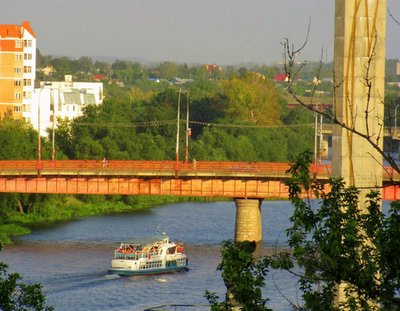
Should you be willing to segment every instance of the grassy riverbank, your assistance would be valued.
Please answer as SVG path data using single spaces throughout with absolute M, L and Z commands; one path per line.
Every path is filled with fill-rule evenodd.
M 0 243 L 4 245 L 8 245 L 12 244 L 12 237 L 22 235 L 29 234 L 32 229 L 49 225 L 59 222 L 72 220 L 82 217 L 120 213 L 124 213 L 156 206 L 178 202 L 203 200 L 198 198 L 179 197 L 167 196 L 76 196 L 53 195 L 55 196 L 48 196 L 45 201 L 35 204 L 34 208 L 26 213 L 22 213 L 14 211 L 8 213 L 0 226 Z

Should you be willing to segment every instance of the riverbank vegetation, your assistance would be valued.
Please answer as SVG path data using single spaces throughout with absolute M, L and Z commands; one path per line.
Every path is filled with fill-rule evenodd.
M 1 209 L 2 213 L 2 222 L 0 225 L 0 244 L 7 245 L 12 243 L 11 237 L 28 234 L 35 228 L 51 225 L 64 221 L 67 221 L 90 216 L 132 212 L 151 207 L 163 205 L 182 201 L 195 200 L 195 198 L 164 196 L 127 196 L 79 195 L 75 196 L 69 195 L 32 195 L 31 202 L 35 201 L 29 210 L 24 211 L 16 210 L 10 202 L 7 209 L 4 205 Z M 9 202 L 21 200 L 22 195 L 7 194 L 1 196 L 10 196 Z

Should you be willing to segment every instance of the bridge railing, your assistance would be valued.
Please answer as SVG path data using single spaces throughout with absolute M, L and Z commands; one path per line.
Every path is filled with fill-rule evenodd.
M 289 164 L 282 162 L 238 162 L 216 161 L 174 162 L 176 161 L 148 161 L 118 160 L 58 160 L 54 161 L 48 160 L 36 161 L 38 160 L 2 160 L 0 163 L 0 170 L 7 169 L 33 170 L 36 169 L 53 169 L 62 170 L 69 169 L 73 170 L 80 169 L 86 170 L 97 169 L 111 169 L 142 170 L 188 170 L 211 171 L 274 171 L 285 172 L 290 168 Z
M 287 162 L 242 162 L 220 161 L 197 161 L 187 162 L 165 161 L 118 160 L 58 160 L 54 161 L 50 160 L 44 160 L 40 161 L 34 160 L 0 160 L 0 173 L 13 175 L 26 173 L 35 174 L 41 172 L 55 173 L 65 171 L 73 172 L 77 173 L 82 172 L 100 172 L 105 175 L 108 172 L 151 172 L 167 172 L 172 175 L 175 172 L 186 172 L 190 173 L 207 172 L 219 174 L 230 173 L 244 173 L 255 174 L 267 174 L 270 176 L 278 175 L 283 178 L 290 166 Z M 324 178 L 331 176 L 331 164 L 314 164 L 310 166 L 311 173 L 317 176 Z M 383 167 L 383 176 L 384 180 L 400 180 L 400 175 L 391 167 Z

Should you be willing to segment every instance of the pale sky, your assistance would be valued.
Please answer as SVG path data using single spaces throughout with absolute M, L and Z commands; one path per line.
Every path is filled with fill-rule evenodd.
M 24 0 L 12 1 L 0 0 L 0 24 L 20 24 L 24 21 L 29 21 L 37 36 L 37 46 L 42 54 L 78 58 L 82 56 L 96 57 L 108 57 L 153 62 L 169 61 L 192 64 L 203 63 L 234 64 L 249 62 L 264 64 L 278 63 L 282 60 L 282 40 L 288 37 L 295 45 L 300 45 L 304 40 L 310 18 L 311 28 L 308 43 L 301 56 L 303 60 L 315 61 L 320 59 L 322 47 L 325 51 L 324 60 L 331 61 L 333 48 L 334 0 L 135 0 Z M 400 58 L 400 26 L 387 16 L 387 58 Z M 400 0 L 387 0 L 388 9 L 400 22 Z

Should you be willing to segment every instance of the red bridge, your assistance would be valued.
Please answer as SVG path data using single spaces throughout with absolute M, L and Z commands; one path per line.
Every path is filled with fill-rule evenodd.
M 289 168 L 289 164 L 276 162 L 222 162 L 200 161 L 190 163 L 170 161 L 124 161 L 112 160 L 107 162 L 91 160 L 45 160 L 17 161 L 0 161 L 0 192 L 66 194 L 85 194 L 160 195 L 218 197 L 259 199 L 272 198 L 288 198 L 288 190 L 285 183 L 289 176 L 286 172 Z M 384 186 L 382 190 L 383 200 L 394 200 L 400 198 L 400 186 L 389 185 L 389 175 L 399 180 L 400 176 L 393 174 L 392 168 L 385 168 L 384 173 Z M 311 172 L 320 180 L 327 180 L 330 176 L 330 165 L 311 166 Z

